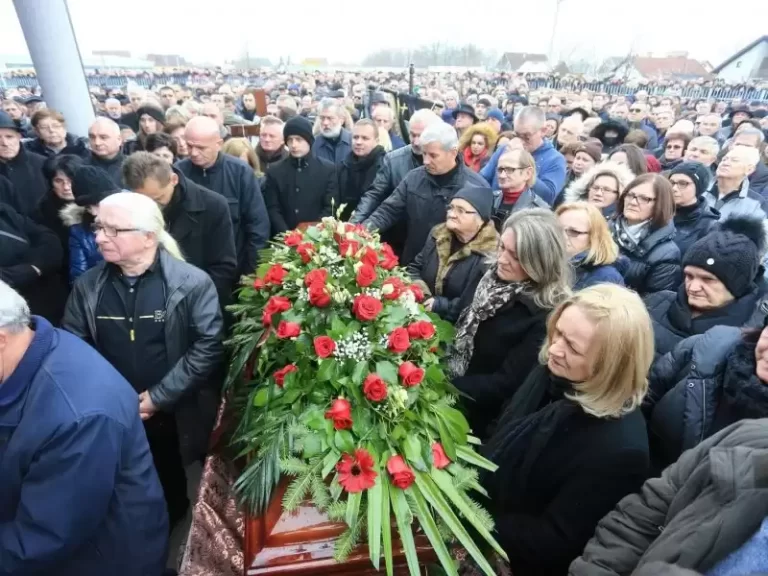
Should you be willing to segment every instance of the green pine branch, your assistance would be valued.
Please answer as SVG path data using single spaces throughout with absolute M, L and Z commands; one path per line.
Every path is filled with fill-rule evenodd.
M 331 500 L 329 489 L 321 477 L 317 474 L 313 474 L 310 486 L 311 497 L 313 505 L 320 511 L 324 511 L 329 507 Z
M 331 503 L 326 510 L 329 520 L 336 522 L 345 520 L 347 506 L 346 502 L 337 501 Z
M 311 470 L 296 476 L 289 486 L 284 495 L 282 505 L 284 510 L 290 512 L 295 511 L 304 500 L 310 489 L 314 474 Z
M 310 470 L 310 466 L 302 460 L 298 458 L 293 457 L 287 459 L 281 460 L 280 465 L 281 469 L 284 474 L 295 476 L 303 474 Z
M 347 528 L 337 540 L 335 545 L 334 556 L 335 561 L 339 563 L 345 562 L 360 540 L 362 528 L 366 521 L 366 515 L 362 510 L 352 525 Z

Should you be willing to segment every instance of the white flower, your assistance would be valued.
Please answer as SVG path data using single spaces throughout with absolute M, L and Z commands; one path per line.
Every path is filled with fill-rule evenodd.
M 388 295 L 394 292 L 394 287 L 391 283 L 387 283 L 382 286 L 382 287 L 381 291 L 383 295 Z
M 363 262 L 359 261 L 353 265 L 354 272 L 358 272 L 360 268 L 364 265 Z
M 336 232 L 338 235 L 343 237 L 345 234 L 345 224 L 340 222 L 336 228 Z

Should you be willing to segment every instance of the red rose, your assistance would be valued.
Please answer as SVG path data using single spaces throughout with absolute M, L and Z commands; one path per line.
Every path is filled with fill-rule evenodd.
M 331 302 L 331 298 L 324 284 L 316 283 L 309 286 L 308 295 L 309 293 L 309 303 L 315 307 L 322 308 L 329 306 Z
M 370 321 L 376 318 L 383 308 L 381 302 L 377 299 L 368 295 L 357 295 L 353 302 L 352 310 L 356 318 L 361 321 Z
M 424 321 L 419 321 L 409 325 L 407 328 L 408 333 L 411 338 L 418 339 L 429 339 L 433 337 L 435 333 L 435 328 L 430 322 Z
M 257 290 L 263 289 L 266 285 L 263 279 L 257 277 L 254 281 L 253 284 L 253 288 Z
M 405 462 L 402 456 L 398 455 L 391 456 L 387 463 L 387 469 L 392 478 L 393 484 L 399 488 L 405 490 L 415 481 L 415 475 Z
M 278 326 L 277 331 L 277 337 L 281 339 L 290 338 L 299 336 L 301 329 L 300 325 L 297 323 L 281 320 Z
M 344 224 L 344 229 L 346 233 L 353 232 L 356 230 L 356 225 L 348 222 Z
M 297 246 L 302 242 L 303 237 L 301 232 L 295 230 L 286 234 L 283 241 L 285 245 L 290 247 Z
M 285 276 L 286 276 L 287 272 L 282 266 L 282 265 L 278 263 L 271 266 L 268 270 L 264 277 L 264 282 L 267 284 L 281 285 Z
M 410 361 L 408 361 L 401 364 L 399 368 L 398 373 L 402 381 L 403 386 L 410 387 L 418 385 L 423 381 L 424 375 L 424 370 L 418 367 Z
M 391 300 L 396 300 L 401 294 L 404 287 L 404 282 L 399 278 L 395 277 L 391 277 L 384 281 L 382 289 L 382 295 L 384 299 Z M 391 285 L 391 291 L 384 288 Z
M 374 267 L 368 264 L 363 264 L 359 269 L 357 273 L 356 279 L 358 286 L 363 287 L 367 287 L 371 285 L 376 279 L 377 275 Z
M 341 241 L 339 247 L 339 251 L 342 256 L 348 257 L 352 257 L 358 252 L 359 248 L 359 242 L 352 240 L 345 240 L 347 239 Z
M 363 392 L 367 399 L 373 402 L 380 402 L 387 397 L 387 386 L 378 374 L 372 373 L 366 377 L 363 383 Z
M 263 313 L 262 318 L 262 323 L 264 327 L 269 327 L 272 323 L 272 315 L 265 310 Z
M 336 347 L 336 344 L 333 339 L 327 336 L 319 336 L 314 338 L 313 342 L 315 351 L 318 357 L 322 358 L 326 358 L 332 355 Z
M 338 399 L 334 400 L 329 410 L 325 412 L 325 418 L 333 420 L 334 429 L 339 430 L 348 429 L 352 427 L 351 406 L 348 400 L 339 397 Z
M 422 302 L 424 299 L 424 294 L 422 290 L 419 286 L 415 284 L 408 285 L 408 289 L 413 293 L 414 297 L 417 302 Z
M 306 264 L 310 262 L 313 254 L 315 253 L 315 249 L 314 245 L 310 242 L 306 242 L 298 245 L 296 249 L 302 260 Z
M 382 243 L 382 253 L 383 259 L 380 265 L 383 269 L 390 270 L 394 268 L 394 267 L 398 265 L 398 258 L 395 254 L 390 245 L 386 243 Z
M 292 372 L 296 372 L 298 369 L 296 365 L 292 364 L 289 364 L 278 370 L 272 374 L 277 384 L 281 389 L 284 385 L 284 380 L 287 375 Z
M 283 296 L 274 296 L 270 298 L 265 307 L 265 313 L 272 315 L 278 313 L 285 312 L 291 308 L 291 303 L 289 299 Z
M 304 284 L 308 287 L 314 284 L 319 284 L 323 285 L 327 282 L 328 271 L 323 268 L 315 269 L 309 272 L 305 275 Z
M 451 462 L 447 456 L 441 444 L 436 442 L 432 444 L 431 451 L 432 449 L 433 464 L 435 468 L 440 469 L 444 468 L 450 464 Z
M 338 473 L 338 480 L 343 489 L 348 492 L 359 492 L 371 488 L 375 485 L 375 479 L 377 475 L 374 466 L 374 461 L 370 453 L 363 449 L 356 449 L 354 456 L 347 454 L 343 454 L 340 461 L 336 464 L 336 469 Z
M 364 252 L 360 259 L 363 263 L 367 264 L 373 267 L 377 265 L 379 261 L 379 257 L 377 253 L 373 248 L 367 247 Z
M 410 347 L 410 341 L 408 331 L 404 328 L 400 327 L 393 330 L 388 337 L 388 349 L 395 353 L 403 353 Z

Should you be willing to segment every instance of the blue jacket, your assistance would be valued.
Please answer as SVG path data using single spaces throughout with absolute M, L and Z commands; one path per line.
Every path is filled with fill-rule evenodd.
M 335 146 L 330 139 L 325 138 L 321 133 L 317 135 L 311 149 L 314 156 L 319 159 L 325 160 L 337 166 L 343 162 L 352 151 L 351 140 L 351 133 L 345 129 L 342 128 L 338 141 Z
M 394 132 L 390 132 L 389 134 L 392 145 L 392 150 L 396 150 L 402 148 L 406 145 L 403 139 L 399 135 Z
M 55 329 L 45 319 L 33 317 L 35 336 L 20 363 L 0 388 L 0 571 L 0 576 L 30 576 L 54 574 L 61 576 L 159 576 L 165 567 L 168 532 L 166 505 L 140 417 L 136 393 L 116 370 L 85 342 L 64 331 Z
M 624 281 L 622 275 L 611 265 L 603 265 L 595 266 L 583 263 L 586 252 L 575 256 L 570 260 L 574 271 L 574 281 L 573 290 L 576 291 L 601 283 L 610 283 L 624 286 Z
M 551 206 L 557 195 L 564 188 L 566 177 L 566 160 L 553 146 L 550 142 L 545 141 L 532 154 L 535 162 L 537 175 L 535 184 L 530 189 Z M 506 147 L 502 147 L 495 152 L 480 173 L 491 186 L 495 190 L 499 188 L 496 170 L 499 157 L 506 151 Z
M 69 251 L 69 280 L 70 286 L 82 274 L 102 261 L 103 259 L 96 243 L 94 234 L 88 225 L 82 221 L 85 214 L 85 209 L 73 203 L 64 208 L 60 213 L 65 226 L 69 226 L 69 237 L 68 241 Z

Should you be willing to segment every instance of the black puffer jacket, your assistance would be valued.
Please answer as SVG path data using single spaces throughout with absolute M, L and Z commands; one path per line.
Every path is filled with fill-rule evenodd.
M 76 136 L 70 133 L 66 133 L 66 144 L 64 148 L 57 152 L 47 147 L 43 141 L 38 138 L 25 142 L 24 146 L 29 151 L 48 158 L 64 154 L 74 155 L 84 159 L 90 157 L 90 150 L 88 147 L 88 139 Z
M 683 283 L 676 292 L 664 291 L 648 295 L 645 299 L 645 303 L 653 322 L 656 358 L 673 350 L 678 343 L 691 336 L 702 334 L 715 326 L 752 327 L 761 327 L 768 308 L 768 303 L 761 300 L 761 292 L 756 286 L 749 293 L 721 308 L 705 312 L 695 316 L 688 305 L 686 291 Z
M 15 205 L 21 214 L 29 216 L 35 215 L 39 204 L 47 193 L 49 188 L 43 172 L 43 165 L 46 160 L 43 156 L 27 151 L 22 145 L 16 157 L 8 161 L 0 161 L 0 175 L 5 177 L 12 183 L 16 200 Z
M 385 155 L 374 180 L 370 187 L 360 200 L 355 214 L 350 222 L 361 223 L 372 215 L 375 210 L 390 196 L 410 171 L 421 166 L 421 157 L 413 154 L 411 146 L 409 145 Z
M 618 230 L 618 219 L 613 219 L 610 224 L 613 237 L 619 248 L 620 256 L 615 265 L 624 278 L 626 286 L 641 294 L 667 290 L 676 290 L 682 281 L 681 258 L 680 250 L 674 242 L 675 228 L 672 222 L 651 232 L 637 244 L 630 238 Z
M 685 207 L 677 207 L 674 217 L 674 224 L 676 233 L 673 239 L 680 251 L 681 256 L 684 256 L 687 250 L 691 245 L 714 229 L 720 217 L 720 213 L 710 207 L 703 197 L 698 197 L 696 205 Z
M 487 222 L 473 239 L 451 254 L 451 249 L 454 236 L 447 228 L 445 224 L 440 224 L 434 227 L 422 250 L 408 267 L 409 274 L 425 289 L 425 293 L 434 299 L 431 310 L 442 318 L 454 323 L 463 309 L 471 303 L 478 283 L 487 269 L 486 259 L 497 250 L 498 236 L 492 222 Z
M 174 413 L 179 431 L 179 447 L 185 465 L 194 462 L 206 453 L 219 402 L 219 392 L 211 377 L 219 367 L 224 356 L 223 335 L 223 323 L 217 293 L 213 282 L 206 273 L 194 266 L 171 256 L 160 248 L 159 261 L 166 290 L 166 315 L 164 329 L 168 366 L 168 371 L 161 381 L 147 390 L 158 410 Z M 62 327 L 99 349 L 99 335 L 96 329 L 96 308 L 109 277 L 107 263 L 101 263 L 88 271 L 76 281 L 67 304 Z
M 401 260 L 402 264 L 408 265 L 423 248 L 430 230 L 437 224 L 445 221 L 447 207 L 454 194 L 466 185 L 489 188 L 485 179 L 459 162 L 447 182 L 441 185 L 437 178 L 444 180 L 446 175 L 436 177 L 428 173 L 424 167 L 417 168 L 409 173 L 392 194 L 365 222 L 368 227 L 385 231 L 400 221 L 405 219 L 407 226 L 407 234 Z
M 741 421 L 720 432 L 686 453 L 659 478 L 649 479 L 638 493 L 625 497 L 613 512 L 603 518 L 581 556 L 570 565 L 570 576 L 620 576 L 640 574 L 639 570 L 655 561 L 673 564 L 707 574 L 720 562 L 737 550 L 755 534 L 768 514 L 768 434 L 768 419 Z M 644 571 L 644 575 L 664 573 Z

